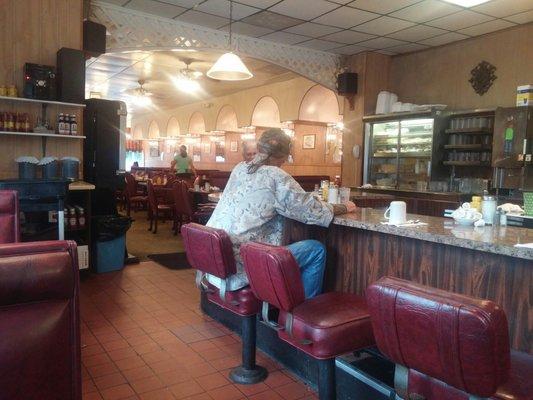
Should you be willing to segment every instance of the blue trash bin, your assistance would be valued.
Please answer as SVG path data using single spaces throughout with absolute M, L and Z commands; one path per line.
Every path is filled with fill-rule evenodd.
M 106 241 L 97 241 L 96 246 L 96 273 L 105 273 L 120 270 L 124 267 L 125 245 L 125 240 L 126 236 L 122 235 L 114 239 Z

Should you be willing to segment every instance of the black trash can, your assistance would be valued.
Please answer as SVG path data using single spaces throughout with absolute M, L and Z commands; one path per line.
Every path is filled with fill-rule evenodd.
M 131 219 L 128 217 L 113 215 L 102 215 L 93 218 L 93 233 L 95 241 L 95 264 L 97 273 L 102 273 L 120 270 L 124 267 L 126 234 L 127 230 L 131 227 Z

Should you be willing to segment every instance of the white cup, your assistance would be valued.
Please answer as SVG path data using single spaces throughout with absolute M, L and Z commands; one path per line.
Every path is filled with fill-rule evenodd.
M 384 217 L 389 220 L 389 223 L 393 225 L 402 224 L 406 222 L 406 203 L 403 201 L 392 201 L 387 209 L 384 214 Z

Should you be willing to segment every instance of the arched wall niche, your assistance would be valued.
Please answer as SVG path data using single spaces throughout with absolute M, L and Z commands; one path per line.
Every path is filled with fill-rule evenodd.
M 149 126 L 148 133 L 148 139 L 156 139 L 160 137 L 160 132 L 159 127 L 156 121 L 151 121 Z
M 167 123 L 166 136 L 169 137 L 175 137 L 179 135 L 180 133 L 180 128 L 178 120 L 174 117 L 170 117 Z
M 199 111 L 195 111 L 191 116 L 189 120 L 188 128 L 188 132 L 186 133 L 198 135 L 200 134 L 204 134 L 206 130 L 205 127 L 205 120 L 203 115 Z
M 137 140 L 145 138 L 144 137 L 144 131 L 142 125 L 138 124 L 137 124 L 132 131 L 133 139 Z
M 315 85 L 309 89 L 301 101 L 299 110 L 298 119 L 304 121 L 308 121 L 328 123 L 338 122 L 342 121 L 342 117 L 340 114 L 338 98 L 333 91 L 320 85 Z
M 225 104 L 227 105 L 222 106 L 218 113 L 218 114 L 215 126 L 215 130 L 234 131 L 238 131 L 238 122 L 236 113 L 234 109 L 231 105 Z
M 253 126 L 272 127 L 281 127 L 280 114 L 278 105 L 272 97 L 268 96 L 264 96 L 257 102 L 255 106 L 252 114 L 251 123 Z

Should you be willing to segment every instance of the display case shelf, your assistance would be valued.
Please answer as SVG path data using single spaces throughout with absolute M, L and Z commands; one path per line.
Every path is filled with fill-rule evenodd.
M 445 132 L 449 134 L 458 134 L 479 135 L 491 135 L 492 133 L 492 128 L 484 127 L 486 128 L 468 128 L 450 129 L 446 129 Z
M 486 162 L 476 161 L 444 161 L 443 163 L 444 165 L 457 166 L 490 166 L 490 163 Z
M 443 147 L 447 150 L 457 150 L 478 151 L 489 151 L 493 148 L 492 147 L 491 145 L 477 144 L 460 144 L 456 145 L 448 144 Z
M 405 153 L 399 155 L 399 158 L 422 158 L 426 159 L 431 157 L 431 155 L 427 154 L 419 154 L 421 155 L 415 154 Z M 392 155 L 384 154 L 374 154 L 373 157 L 376 158 L 397 158 L 397 154 L 390 154 Z
M 45 105 L 57 105 L 69 107 L 82 108 L 86 108 L 85 104 L 72 103 L 49 100 L 30 99 L 21 97 L 16 97 L 0 96 L 0 101 L 10 101 L 26 103 L 31 103 Z

